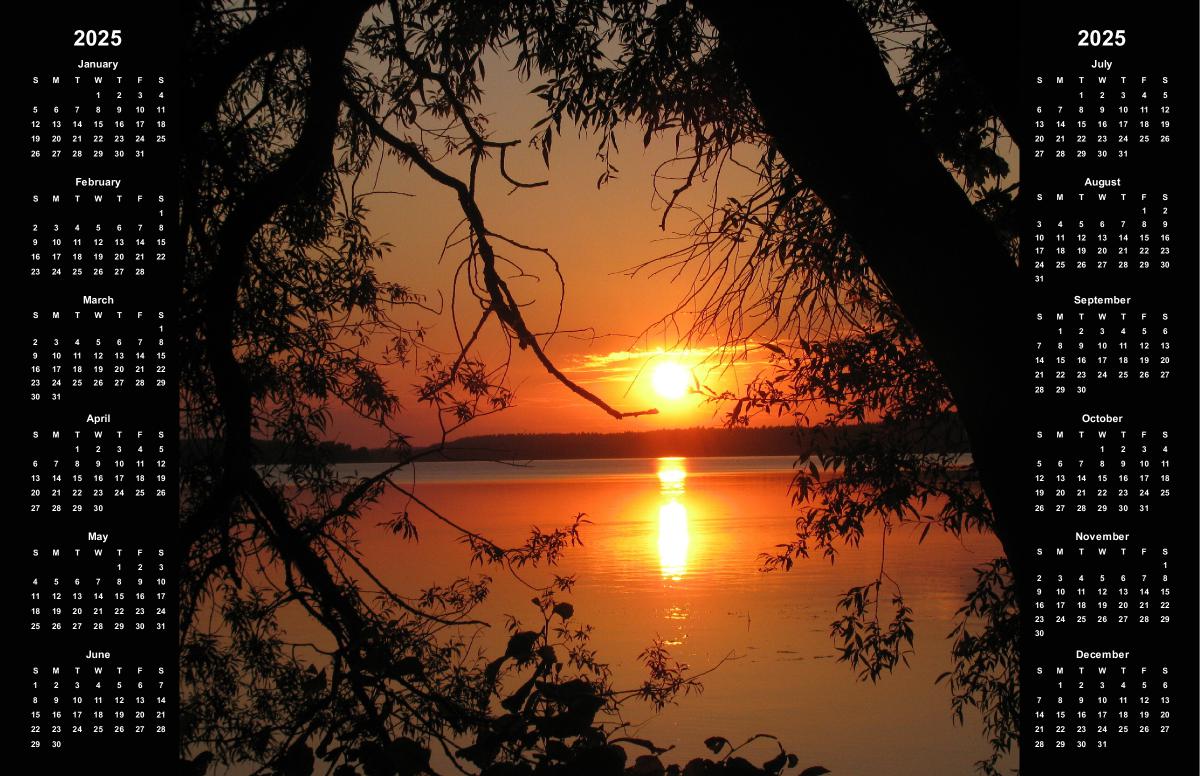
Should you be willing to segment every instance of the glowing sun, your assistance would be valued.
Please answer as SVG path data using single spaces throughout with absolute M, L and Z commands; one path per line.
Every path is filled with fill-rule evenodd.
M 655 367 L 652 378 L 653 388 L 658 395 L 667 400 L 675 400 L 681 398 L 687 393 L 691 383 L 691 375 L 686 368 L 673 361 L 666 361 Z

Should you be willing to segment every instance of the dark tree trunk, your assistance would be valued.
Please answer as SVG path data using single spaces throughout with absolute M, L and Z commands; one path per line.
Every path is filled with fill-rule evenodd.
M 220 527 L 253 478 L 251 390 L 235 353 L 235 319 L 239 294 L 254 237 L 290 198 L 311 190 L 332 165 L 344 89 L 344 59 L 363 15 L 381 0 L 329 1 L 323 5 L 295 2 L 248 25 L 226 49 L 204 62 L 196 89 L 189 94 L 189 143 L 195 143 L 203 123 L 214 119 L 218 105 L 242 69 L 259 56 L 297 46 L 308 52 L 310 86 L 304 108 L 304 123 L 292 149 L 274 170 L 263 175 L 231 208 L 215 238 L 215 249 L 203 296 L 205 305 L 197 334 L 201 337 L 216 399 L 224 420 L 221 480 L 214 486 L 206 504 L 181 526 L 183 547 L 188 550 L 209 531 Z M 185 149 L 185 171 L 192 156 L 203 152 L 191 144 Z
M 753 13 L 720 0 L 696 0 L 697 5 L 715 25 L 780 152 L 847 230 L 902 309 L 949 386 L 970 437 L 973 454 L 995 516 L 995 528 L 1015 571 L 1019 565 L 1019 537 L 1023 520 L 1019 486 L 1026 480 L 1010 462 L 1015 443 L 1009 406 L 1024 399 L 1009 371 L 1021 361 L 1015 346 L 1023 322 L 1017 317 L 1018 271 L 1013 259 L 990 224 L 978 213 L 905 112 L 866 25 L 844 0 L 804 0 Z

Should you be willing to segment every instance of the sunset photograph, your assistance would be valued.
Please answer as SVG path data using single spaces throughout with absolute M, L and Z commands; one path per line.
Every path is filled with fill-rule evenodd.
M 820 0 L 755 8 L 712 0 L 597 0 L 190 3 L 178 127 L 180 286 L 176 352 L 179 384 L 179 766 L 181 774 L 583 776 L 847 775 L 932 776 L 1014 773 L 1023 754 L 1023 641 L 1045 633 L 1021 608 L 1058 586 L 1029 550 L 1059 514 L 1036 514 L 1031 500 L 1070 486 L 1038 477 L 1074 453 L 1030 451 L 1035 436 L 1067 416 L 1026 389 L 1029 374 L 1075 370 L 1032 361 L 1026 299 L 1033 284 L 1018 210 L 1023 154 L 1043 147 L 1026 110 L 1016 3 Z M 1046 358 L 1076 353 L 1061 335 Z M 1086 411 L 1108 412 L 1102 387 Z
M 984 75 L 967 68 L 922 6 L 825 2 L 795 8 L 789 87 L 766 76 L 780 52 L 760 23 L 715 3 L 335 3 L 319 15 L 290 4 L 202 11 L 193 20 L 183 191 L 182 438 L 181 720 L 185 758 L 198 773 L 799 773 L 949 774 L 1010 768 L 1016 754 L 1015 591 L 995 513 L 981 453 L 1007 444 L 983 411 L 1002 380 L 978 381 L 959 341 L 979 352 L 995 336 L 964 313 L 988 300 L 948 294 L 953 283 L 1016 282 L 1010 215 L 1018 139 Z M 934 277 L 968 239 L 991 261 Z M 889 258 L 896 250 L 924 255 L 923 280 Z

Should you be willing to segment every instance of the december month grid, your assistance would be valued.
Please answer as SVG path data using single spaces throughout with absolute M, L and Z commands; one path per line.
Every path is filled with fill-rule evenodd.
M 42 51 L 24 64 L 22 102 L 16 110 L 25 128 L 21 146 L 27 185 L 14 238 L 23 246 L 13 267 L 22 291 L 11 314 L 19 334 L 19 356 L 11 362 L 19 372 L 23 460 L 13 462 L 22 480 L 21 502 L 26 515 L 15 552 L 23 559 L 9 575 L 10 589 L 23 600 L 12 614 L 17 650 L 8 695 L 22 726 L 21 748 L 53 768 L 82 763 L 101 754 L 136 750 L 165 764 L 173 762 L 178 711 L 175 527 L 177 511 L 177 392 L 170 359 L 177 256 L 170 227 L 174 119 L 172 66 L 150 31 L 172 27 L 141 8 L 137 17 L 127 11 L 45 20 Z

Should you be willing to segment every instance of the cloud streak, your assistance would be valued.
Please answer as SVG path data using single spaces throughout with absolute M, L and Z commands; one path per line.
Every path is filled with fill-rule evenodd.
M 625 350 L 580 355 L 565 371 L 576 381 L 585 384 L 634 383 L 646 369 L 652 369 L 656 362 L 673 361 L 690 370 L 701 382 L 724 375 L 730 368 L 747 367 L 764 367 L 769 363 L 770 351 L 751 344 L 744 347 L 733 348 L 713 346 L 709 348 Z

